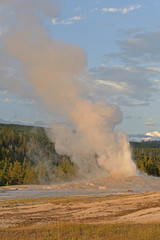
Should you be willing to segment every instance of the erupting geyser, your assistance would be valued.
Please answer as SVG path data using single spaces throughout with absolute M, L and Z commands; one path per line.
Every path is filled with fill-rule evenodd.
M 136 174 L 136 168 L 131 158 L 129 144 L 126 135 L 122 132 L 115 130 L 115 126 L 122 121 L 122 114 L 119 108 L 114 105 L 108 105 L 104 102 L 95 102 L 89 99 L 86 95 L 86 89 L 84 90 L 80 80 L 81 76 L 87 75 L 86 69 L 86 54 L 82 49 L 75 45 L 60 41 L 53 41 L 47 31 L 41 23 L 41 19 L 45 16 L 54 18 L 58 17 L 59 1 L 41 0 L 18 0 L 6 1 L 4 0 L 1 4 L 5 11 L 4 24 L 7 30 L 2 36 L 2 43 L 0 59 L 1 63 L 1 71 L 5 77 L 2 83 L 3 87 L 13 91 L 18 94 L 20 92 L 25 93 L 25 97 L 31 97 L 35 99 L 39 99 L 49 113 L 55 116 L 60 116 L 64 124 L 52 123 L 52 132 L 49 134 L 55 143 L 56 149 L 59 153 L 68 154 L 78 166 L 81 174 L 89 174 L 98 177 L 99 174 L 119 174 L 129 176 Z M 8 71 L 13 75 L 10 77 L 4 73 L 3 62 L 6 70 L 6 59 L 8 59 Z M 51 8 L 52 2 L 54 6 Z M 12 16 L 8 15 L 12 12 Z
M 122 114 L 119 109 L 119 108 L 114 105 L 109 106 L 104 103 L 94 103 L 94 105 L 91 101 L 84 99 L 86 100 L 80 98 L 78 102 L 74 102 L 75 105 L 69 116 L 70 118 L 71 126 L 75 126 L 74 127 L 75 131 L 70 126 L 53 124 L 52 127 L 53 134 L 52 135 L 58 152 L 72 156 L 72 160 L 77 163 L 80 169 L 81 173 L 85 174 L 89 172 L 93 176 L 99 176 L 99 174 L 115 174 L 129 176 L 134 175 L 136 170 L 134 164 L 131 159 L 129 144 L 125 134 L 122 132 L 114 130 L 116 124 L 121 121 Z

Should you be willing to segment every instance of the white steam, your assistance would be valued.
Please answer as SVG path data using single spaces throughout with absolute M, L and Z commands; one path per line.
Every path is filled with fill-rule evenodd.
M 60 116 L 63 120 L 64 124 L 52 123 L 52 132 L 50 136 L 55 143 L 56 150 L 60 153 L 69 155 L 79 168 L 80 174 L 85 175 L 90 173 L 93 177 L 100 174 L 120 174 L 129 176 L 136 174 L 136 169 L 131 157 L 129 144 L 125 134 L 119 131 L 115 131 L 115 126 L 122 121 L 122 114 L 118 107 L 114 105 L 108 105 L 103 102 L 94 103 L 84 95 L 85 91 L 80 83 L 80 77 L 86 74 L 86 54 L 82 49 L 75 45 L 60 41 L 53 41 L 49 35 L 48 31 L 41 23 L 40 19 L 49 17 L 56 18 L 58 15 L 59 8 L 57 3 L 61 1 L 41 0 L 19 0 L 7 1 L 3 0 L 3 7 L 6 11 L 4 25 L 7 30 L 2 39 L 1 55 L 0 62 L 5 63 L 8 58 L 8 65 L 12 71 L 12 77 L 10 78 L 5 74 L 3 66 L 1 72 L 5 80 L 0 83 L 4 88 L 17 93 L 22 92 L 21 96 L 31 96 L 36 99 L 40 99 L 44 106 L 51 114 Z M 12 9 L 12 22 L 8 16 Z

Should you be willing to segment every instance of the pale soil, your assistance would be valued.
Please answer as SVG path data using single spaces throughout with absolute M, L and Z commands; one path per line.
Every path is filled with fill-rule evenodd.
M 87 223 L 105 223 L 128 222 L 144 222 L 142 223 L 151 222 L 160 222 L 160 179 L 133 177 L 131 178 L 109 178 L 81 183 L 76 182 L 72 183 L 47 186 L 16 186 L 0 188 L 1 194 L 8 188 L 11 192 L 19 191 L 30 188 L 34 191 L 38 189 L 44 190 L 49 189 L 91 189 L 97 191 L 102 188 L 105 192 L 104 194 L 92 194 L 84 196 L 73 196 L 59 197 L 57 198 L 53 197 L 32 199 L 14 200 L 0 201 L 0 228 L 4 228 L 8 227 L 51 224 L 56 222 Z

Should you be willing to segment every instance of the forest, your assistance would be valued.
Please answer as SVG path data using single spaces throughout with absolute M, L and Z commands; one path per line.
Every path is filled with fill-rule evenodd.
M 136 164 L 138 169 L 143 172 L 147 173 L 149 175 L 160 177 L 160 141 L 150 141 L 146 142 L 142 141 L 143 142 L 132 142 L 130 143 L 131 147 L 133 160 L 134 160 Z
M 55 182 L 59 182 L 63 181 L 70 180 L 76 175 L 77 170 L 75 165 L 70 161 L 69 157 L 65 155 L 61 155 L 57 154 L 55 150 L 54 145 L 48 138 L 44 129 L 40 127 L 35 127 L 16 125 L 8 125 L 0 124 L 0 186 L 8 185 L 31 184 L 39 184 Z
M 78 171 L 77 166 L 73 164 L 69 156 L 63 155 L 59 155 L 56 151 L 54 145 L 47 136 L 44 128 L 40 127 L 23 126 L 21 125 L 0 124 L 0 186 L 14 185 L 27 184 L 43 184 L 54 183 L 71 180 L 75 177 Z M 149 175 L 160 176 L 160 142 L 131 142 L 132 157 L 136 164 L 139 170 L 145 172 Z

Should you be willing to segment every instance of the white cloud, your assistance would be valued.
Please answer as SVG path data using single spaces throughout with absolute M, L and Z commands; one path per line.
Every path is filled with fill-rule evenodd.
M 154 141 L 152 140 L 156 141 L 154 140 L 160 140 L 160 132 L 156 131 L 152 131 L 154 132 L 149 132 L 145 134 L 147 136 L 143 138 L 143 140 L 148 141 Z
M 65 25 L 69 25 L 73 23 L 72 21 L 64 20 L 59 23 L 57 24 Z
M 55 25 L 69 25 L 75 23 L 73 22 L 77 22 L 83 19 L 83 17 L 81 16 L 75 16 L 61 21 L 57 21 L 57 19 L 55 18 L 52 19 L 52 24 Z
M 160 139 L 160 132 L 156 131 L 152 131 L 154 132 L 150 132 L 146 133 L 146 136 L 155 137 L 159 137 Z
M 114 101 L 117 105 L 126 106 L 130 106 L 128 107 L 132 106 L 134 107 L 137 106 L 144 106 L 148 105 L 148 102 L 142 99 L 131 98 L 131 97 L 124 95 L 120 95 L 120 97 L 116 97 L 115 96 Z
M 54 18 L 52 20 L 52 24 L 55 25 L 57 24 L 56 20 L 58 19 Z
M 94 90 L 104 97 L 104 95 L 109 96 L 117 103 L 121 105 L 133 106 L 142 105 L 148 105 L 151 100 L 152 94 L 160 90 L 160 82 L 156 78 L 158 73 L 152 69 L 145 67 L 128 67 L 121 65 L 106 66 L 104 64 L 99 67 L 90 69 L 91 74 L 95 83 Z M 93 81 L 91 87 L 92 89 Z
M 116 41 L 119 49 L 116 53 L 112 52 L 106 55 L 107 65 L 102 65 L 96 68 L 92 68 L 90 71 L 95 82 L 95 86 L 94 91 L 98 91 L 99 96 L 108 97 L 116 103 L 123 106 L 129 106 L 148 105 L 155 100 L 158 95 L 160 91 L 160 31 L 149 32 L 145 32 L 137 33 L 135 28 L 135 32 L 132 37 L 122 40 Z M 156 122 L 149 120 L 145 122 L 145 126 L 154 126 Z M 110 65 L 107 63 L 111 60 L 118 60 L 119 65 Z
M 141 5 L 135 5 L 131 6 L 122 8 L 103 8 L 100 10 L 104 13 L 111 12 L 109 13 L 122 12 L 120 13 L 125 14 L 136 9 L 142 8 L 141 7 Z
M 135 5 L 137 6 L 133 6 L 127 7 L 122 9 L 122 13 L 125 14 L 129 12 L 129 11 L 133 11 L 133 10 L 141 8 L 141 5 Z
M 16 104 L 24 104 L 31 105 L 35 105 L 36 101 L 32 99 L 26 98 L 27 99 L 17 98 L 5 97 L 7 98 L 0 98 L 0 102 L 4 104 L 16 102 Z M 8 95 L 8 92 L 7 93 Z
M 97 84 L 106 85 L 114 88 L 118 90 L 116 91 L 124 91 L 124 90 L 127 86 L 128 85 L 124 82 L 117 83 L 115 82 L 101 80 L 97 80 L 96 82 Z
M 102 12 L 117 12 L 121 11 L 121 9 L 115 8 L 102 8 Z
M 75 16 L 73 17 L 68 19 L 68 20 L 73 21 L 78 21 L 82 19 L 82 16 Z
M 154 67 L 147 67 L 147 69 L 157 72 L 160 72 L 160 68 L 156 66 Z
M 64 20 L 57 22 L 57 19 L 52 19 L 52 24 L 55 25 L 69 25 L 73 23 L 72 21 Z
M 145 126 L 148 126 L 155 127 L 155 123 L 156 124 L 154 120 L 151 118 L 147 119 L 144 123 Z

